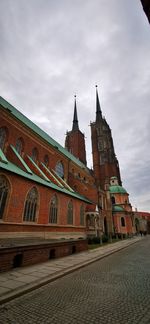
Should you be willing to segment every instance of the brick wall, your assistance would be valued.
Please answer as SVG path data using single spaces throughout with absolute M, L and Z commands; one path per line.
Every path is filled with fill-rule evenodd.
M 19 266 L 26 266 L 43 262 L 47 261 L 52 258 L 56 258 L 63 257 L 69 255 L 73 253 L 77 253 L 82 251 L 87 250 L 88 246 L 87 244 L 87 240 L 79 240 L 77 241 L 58 242 L 31 246 L 19 246 L 10 248 L 6 248 L 0 249 L 0 272 L 8 271 L 16 267 L 15 262 L 15 260 L 16 256 L 20 256 L 20 264 L 17 265 Z

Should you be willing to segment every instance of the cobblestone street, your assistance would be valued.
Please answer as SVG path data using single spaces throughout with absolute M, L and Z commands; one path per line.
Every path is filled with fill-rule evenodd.
M 0 309 L 0 324 L 30 324 L 62 323 L 67 324 L 71 323 L 78 324 L 92 323 L 131 324 L 146 324 L 150 323 L 150 237 L 147 237 L 137 243 L 125 249 L 96 262 L 58 280 L 1 306 Z

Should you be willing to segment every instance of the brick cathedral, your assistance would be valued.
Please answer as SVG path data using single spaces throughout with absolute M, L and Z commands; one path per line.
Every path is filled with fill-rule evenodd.
M 116 234 L 131 234 L 135 232 L 135 227 L 131 205 L 129 201 L 129 196 L 126 190 L 122 186 L 118 160 L 115 154 L 111 130 L 102 114 L 97 87 L 96 88 L 96 110 L 95 121 L 91 123 L 91 133 L 93 164 L 93 169 L 87 168 L 85 141 L 84 135 L 80 129 L 78 120 L 76 98 L 74 104 L 73 122 L 71 131 L 67 132 L 65 142 L 65 149 L 58 143 L 21 113 L 7 101 L 0 97 L 0 107 L 1 111 L 0 128 L 0 230 L 1 237 L 28 237 L 33 236 L 56 239 L 85 238 L 91 236 L 102 236 L 104 233 L 110 237 Z
M 25 265 L 47 260 L 52 257 L 58 257 L 81 251 L 87 248 L 87 238 L 97 237 L 101 242 L 104 236 L 111 240 L 113 236 L 122 237 L 131 236 L 140 230 L 144 223 L 140 224 L 138 214 L 133 212 L 129 199 L 129 195 L 122 185 L 118 161 L 115 152 L 110 128 L 102 114 L 97 87 L 96 88 L 96 109 L 93 108 L 93 116 L 95 111 L 95 121 L 91 123 L 91 134 L 93 165 L 92 169 L 88 168 L 86 158 L 85 137 L 79 127 L 77 111 L 76 96 L 74 102 L 73 122 L 71 131 L 67 132 L 65 142 L 65 148 L 62 146 L 4 99 L 0 96 L 0 224 L 0 260 L 0 271 L 8 270 L 17 265 Z M 32 239 L 36 239 L 35 247 L 20 245 L 19 249 L 12 244 L 18 239 Z M 3 241 L 12 240 L 9 249 L 4 249 Z

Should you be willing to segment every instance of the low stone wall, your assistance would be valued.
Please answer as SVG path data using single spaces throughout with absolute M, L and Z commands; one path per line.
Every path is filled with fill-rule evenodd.
M 88 248 L 87 240 L 69 240 L 56 242 L 47 243 L 45 242 L 40 244 L 24 245 L 23 246 L 18 244 L 17 246 L 7 247 L 4 246 L 0 248 L 0 272 L 8 271 L 14 268 L 19 267 L 31 265 L 47 261 L 51 259 L 62 257 L 87 250 Z

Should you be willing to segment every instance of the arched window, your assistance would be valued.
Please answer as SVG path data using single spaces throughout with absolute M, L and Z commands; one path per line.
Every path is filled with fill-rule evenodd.
M 36 162 L 38 159 L 38 151 L 36 147 L 34 148 L 33 148 L 31 157 L 34 162 Z
M 21 154 L 23 150 L 23 142 L 22 138 L 18 138 L 16 142 L 16 149 L 19 154 Z
M 111 198 L 112 204 L 115 204 L 115 197 L 113 195 Z
M 4 149 L 5 143 L 7 135 L 6 130 L 6 128 L 5 127 L 1 127 L 0 130 L 0 147 L 3 151 Z
M 121 217 L 121 226 L 124 227 L 125 227 L 125 221 L 124 217 Z
M 44 164 L 47 168 L 49 165 L 49 159 L 48 155 L 45 155 L 44 158 Z
M 9 188 L 9 184 L 8 181 L 5 176 L 0 175 L 0 219 L 4 218 L 3 217 L 6 204 Z
M 67 224 L 73 224 L 73 204 L 71 199 L 68 204 L 67 217 Z
M 50 207 L 49 219 L 49 223 L 57 223 L 58 207 L 58 200 L 56 195 L 54 195 L 51 200 Z
M 80 207 L 80 225 L 84 225 L 84 206 L 83 203 Z
M 26 221 L 35 222 L 36 218 L 36 214 L 38 199 L 38 193 L 36 188 L 34 186 L 29 192 L 27 196 L 25 204 L 24 215 L 23 220 Z
M 55 170 L 58 175 L 63 179 L 64 179 L 64 167 L 62 163 L 62 162 L 59 161 L 56 165 Z

